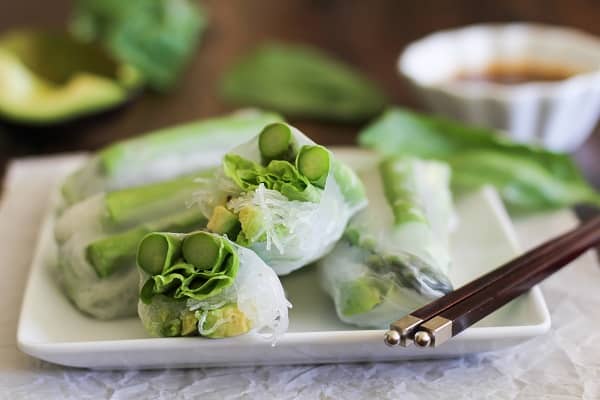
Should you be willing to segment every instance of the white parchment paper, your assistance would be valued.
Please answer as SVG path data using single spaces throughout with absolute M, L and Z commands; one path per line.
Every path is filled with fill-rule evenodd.
M 542 288 L 552 315 L 552 328 L 549 333 L 512 349 L 449 360 L 394 363 L 345 364 L 312 366 L 290 366 L 141 371 L 95 371 L 60 367 L 36 360 L 20 352 L 16 346 L 16 334 L 20 305 L 40 221 L 43 215 L 51 187 L 56 181 L 57 165 L 68 167 L 61 157 L 21 160 L 13 163 L 8 171 L 0 205 L 0 395 L 0 399 L 327 399 L 390 399 L 399 400 L 422 399 L 600 399 L 600 270 L 595 254 L 589 253 L 543 283 Z M 567 229 L 577 222 L 570 212 L 559 212 L 515 221 L 523 244 L 527 248 Z

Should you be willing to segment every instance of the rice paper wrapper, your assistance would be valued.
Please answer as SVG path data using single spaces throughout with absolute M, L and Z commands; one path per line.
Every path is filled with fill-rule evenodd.
M 425 216 L 425 220 L 415 220 L 410 218 L 399 224 L 384 191 L 384 183 L 376 160 L 358 173 L 366 186 L 369 206 L 354 217 L 350 222 L 345 236 L 328 255 L 319 261 L 318 266 L 322 286 L 334 301 L 339 318 L 345 322 L 364 327 L 385 328 L 393 321 L 451 290 L 451 284 L 447 276 L 451 263 L 449 252 L 449 233 L 457 223 L 453 208 L 449 186 L 450 171 L 444 163 L 412 159 L 404 161 L 414 169 L 407 189 L 411 191 L 413 202 L 408 210 L 416 209 Z
M 86 255 L 87 244 L 107 236 L 102 227 L 101 219 L 103 212 L 103 194 L 97 194 L 67 209 L 63 215 L 55 219 L 55 236 L 58 248 L 58 259 L 52 270 L 53 275 L 61 285 L 65 293 L 78 309 L 87 314 L 99 319 L 110 319 L 134 316 L 136 311 L 138 275 L 133 261 L 130 268 L 124 268 L 107 277 L 100 278 L 94 268 L 89 262 Z
M 56 265 L 52 265 L 51 272 L 62 287 L 66 295 L 79 310 L 95 318 L 102 319 L 111 319 L 135 316 L 138 293 L 138 275 L 135 260 L 137 241 L 130 242 L 131 248 L 121 253 L 119 257 L 120 267 L 106 276 L 100 276 L 88 258 L 87 250 L 89 245 L 100 240 L 134 231 L 139 238 L 149 231 L 167 226 L 177 226 L 177 230 L 186 230 L 198 229 L 204 226 L 205 220 L 198 211 L 197 218 L 191 218 L 191 222 L 199 222 L 188 227 L 173 225 L 174 220 L 178 222 L 179 210 L 185 207 L 185 200 L 179 195 L 157 207 L 151 207 L 140 216 L 140 220 L 126 226 L 105 226 L 104 219 L 106 211 L 104 193 L 99 193 L 69 207 L 61 216 L 55 217 L 54 232 L 58 255 Z M 112 247 L 106 251 L 112 252 Z M 122 243 L 115 243 L 116 247 Z M 191 214 L 188 210 L 185 215 Z
M 256 135 L 264 125 L 281 119 L 278 115 L 254 109 L 243 109 L 230 114 L 160 129 L 142 136 L 113 144 L 91 157 L 76 171 L 65 179 L 62 189 L 64 203 L 69 204 L 101 192 L 116 190 L 166 180 L 202 169 L 218 165 L 223 155 L 233 147 Z

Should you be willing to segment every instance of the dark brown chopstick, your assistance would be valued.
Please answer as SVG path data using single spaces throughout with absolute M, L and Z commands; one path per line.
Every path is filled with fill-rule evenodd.
M 407 347 L 416 337 L 418 344 L 437 346 L 521 294 L 577 257 L 588 249 L 600 243 L 600 217 L 596 217 L 574 229 L 545 243 L 439 299 L 432 302 L 391 324 L 390 331 L 386 332 L 386 343 L 390 345 L 400 344 Z

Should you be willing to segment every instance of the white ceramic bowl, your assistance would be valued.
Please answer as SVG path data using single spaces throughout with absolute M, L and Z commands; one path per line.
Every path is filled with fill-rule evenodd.
M 600 39 L 575 29 L 535 24 L 485 24 L 434 33 L 409 45 L 400 56 L 398 66 L 400 73 L 409 80 L 433 112 L 474 124 L 507 131 L 515 140 L 539 144 L 553 150 L 572 151 L 582 144 L 594 129 L 600 112 Z M 488 64 L 507 62 L 530 61 L 534 63 L 563 66 L 581 72 L 565 80 L 549 82 L 536 82 L 508 85 L 486 82 L 468 82 L 455 79 L 460 72 L 482 70 Z

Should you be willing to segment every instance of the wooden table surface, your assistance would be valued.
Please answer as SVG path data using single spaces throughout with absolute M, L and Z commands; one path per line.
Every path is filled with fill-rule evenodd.
M 480 22 L 534 21 L 578 27 L 600 36 L 600 7 L 591 1 L 578 0 L 568 1 L 541 0 L 529 1 L 512 0 L 503 2 L 474 0 L 464 1 L 433 1 L 405 2 L 394 0 L 355 1 L 343 0 L 212 0 L 203 2 L 210 13 L 210 26 L 194 58 L 177 88 L 167 95 L 146 93 L 125 108 L 93 122 L 63 130 L 51 135 L 32 135 L 12 130 L 0 132 L 0 172 L 11 157 L 96 149 L 117 139 L 132 136 L 149 130 L 200 117 L 218 114 L 233 109 L 219 98 L 217 89 L 220 75 L 239 56 L 261 42 L 275 40 L 309 43 L 316 45 L 363 71 L 369 77 L 379 83 L 394 103 L 419 108 L 418 103 L 406 84 L 399 79 L 395 70 L 396 59 L 406 44 L 432 31 Z M 27 26 L 58 28 L 65 26 L 71 5 L 68 0 L 19 0 L 15 1 L 0 1 L 0 32 L 14 27 Z M 291 120 L 316 140 L 325 144 L 352 144 L 360 125 L 341 125 Z M 574 156 L 591 183 L 600 188 L 600 135 L 597 128 L 595 133 Z

